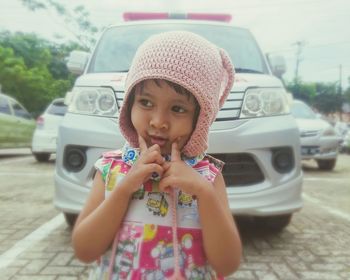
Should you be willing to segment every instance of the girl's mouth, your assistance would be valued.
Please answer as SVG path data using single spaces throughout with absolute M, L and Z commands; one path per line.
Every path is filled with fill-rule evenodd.
M 165 145 L 167 141 L 167 139 L 161 137 L 151 136 L 150 137 L 150 141 L 151 145 L 153 145 L 157 144 L 161 147 L 165 146 Z

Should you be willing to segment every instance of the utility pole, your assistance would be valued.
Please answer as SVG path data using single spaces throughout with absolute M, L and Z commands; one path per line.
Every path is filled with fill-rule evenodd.
M 303 41 L 298 41 L 292 45 L 297 45 L 296 59 L 296 63 L 295 76 L 295 82 L 298 83 L 298 79 L 299 67 L 300 63 L 302 60 L 301 56 L 303 47 L 305 46 L 305 42 Z

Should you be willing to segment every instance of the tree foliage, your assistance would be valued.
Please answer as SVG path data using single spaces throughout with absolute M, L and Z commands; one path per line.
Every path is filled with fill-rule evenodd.
M 98 30 L 90 21 L 88 11 L 82 6 L 77 6 L 73 10 L 69 10 L 57 0 L 20 0 L 30 11 L 46 10 L 50 13 L 55 13 L 63 19 L 63 26 L 78 39 L 76 43 L 57 44 L 38 37 L 34 34 L 26 34 L 18 32 L 13 34 L 7 31 L 0 32 L 0 83 L 2 87 L 2 91 L 14 97 L 18 100 L 35 116 L 41 113 L 50 101 L 55 98 L 64 96 L 67 91 L 72 87 L 75 77 L 69 72 L 65 64 L 66 58 L 70 52 L 75 49 L 89 50 L 95 44 L 95 36 Z
M 327 114 L 342 111 L 342 105 L 346 102 L 350 102 L 350 87 L 343 93 L 345 94 L 340 94 L 336 83 L 324 83 L 320 82 L 314 83 L 304 83 L 300 80 L 287 83 L 287 90 L 291 92 L 296 99 L 300 99 L 312 105 L 322 113 Z
M 319 110 L 321 112 L 327 115 L 331 113 L 340 112 L 342 111 L 342 105 L 344 102 L 344 98 L 341 94 L 337 94 L 323 93 L 325 94 L 321 94 L 317 95 L 313 101 L 313 106 Z
M 345 101 L 350 104 L 350 86 L 344 91 L 343 95 L 344 94 Z M 350 76 L 348 79 L 348 83 L 350 84 Z
M 288 91 L 292 93 L 295 99 L 297 99 L 305 101 L 306 103 L 310 103 L 316 94 L 316 89 L 315 84 L 311 83 L 302 83 L 299 79 L 298 81 L 294 81 L 290 83 L 287 83 L 286 87 Z
M 71 50 L 76 48 L 76 45 L 57 45 L 40 38 L 33 34 L 2 32 L 0 35 L 0 83 L 2 86 L 2 91 L 14 97 L 18 100 L 35 116 L 41 113 L 50 101 L 55 98 L 64 96 L 67 91 L 71 88 L 75 78 L 68 71 L 65 65 L 65 58 Z

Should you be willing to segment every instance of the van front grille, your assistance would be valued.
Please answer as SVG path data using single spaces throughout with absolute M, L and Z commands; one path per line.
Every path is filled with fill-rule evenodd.
M 301 137 L 312 137 L 317 136 L 320 132 L 320 130 L 303 130 L 305 131 L 301 131 L 300 134 Z
M 264 176 L 260 168 L 254 159 L 250 154 L 246 153 L 240 153 L 236 154 L 210 154 L 214 157 L 224 162 L 225 164 L 222 172 L 226 183 L 226 187 L 244 187 L 260 183 L 264 180 Z
M 230 121 L 238 119 L 240 114 L 243 102 L 244 96 L 244 92 L 230 92 L 227 99 L 224 104 L 220 111 L 219 111 L 215 121 L 218 122 L 226 121 Z

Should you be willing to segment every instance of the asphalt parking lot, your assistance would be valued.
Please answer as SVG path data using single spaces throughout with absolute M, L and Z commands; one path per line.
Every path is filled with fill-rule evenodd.
M 340 155 L 335 170 L 331 172 L 319 172 L 313 163 L 304 163 L 304 208 L 294 215 L 292 222 L 283 232 L 275 233 L 259 229 L 248 219 L 240 219 L 238 222 L 244 246 L 244 256 L 239 270 L 227 279 L 261 279 L 266 280 L 283 279 L 350 279 L 350 155 Z M 31 155 L 24 153 L 19 156 L 1 155 L 0 161 L 0 280 L 14 279 L 43 280 L 63 280 L 86 279 L 89 267 L 75 260 L 70 243 L 70 229 L 66 226 L 63 216 L 52 206 L 53 188 L 54 158 L 48 163 L 38 163 Z

